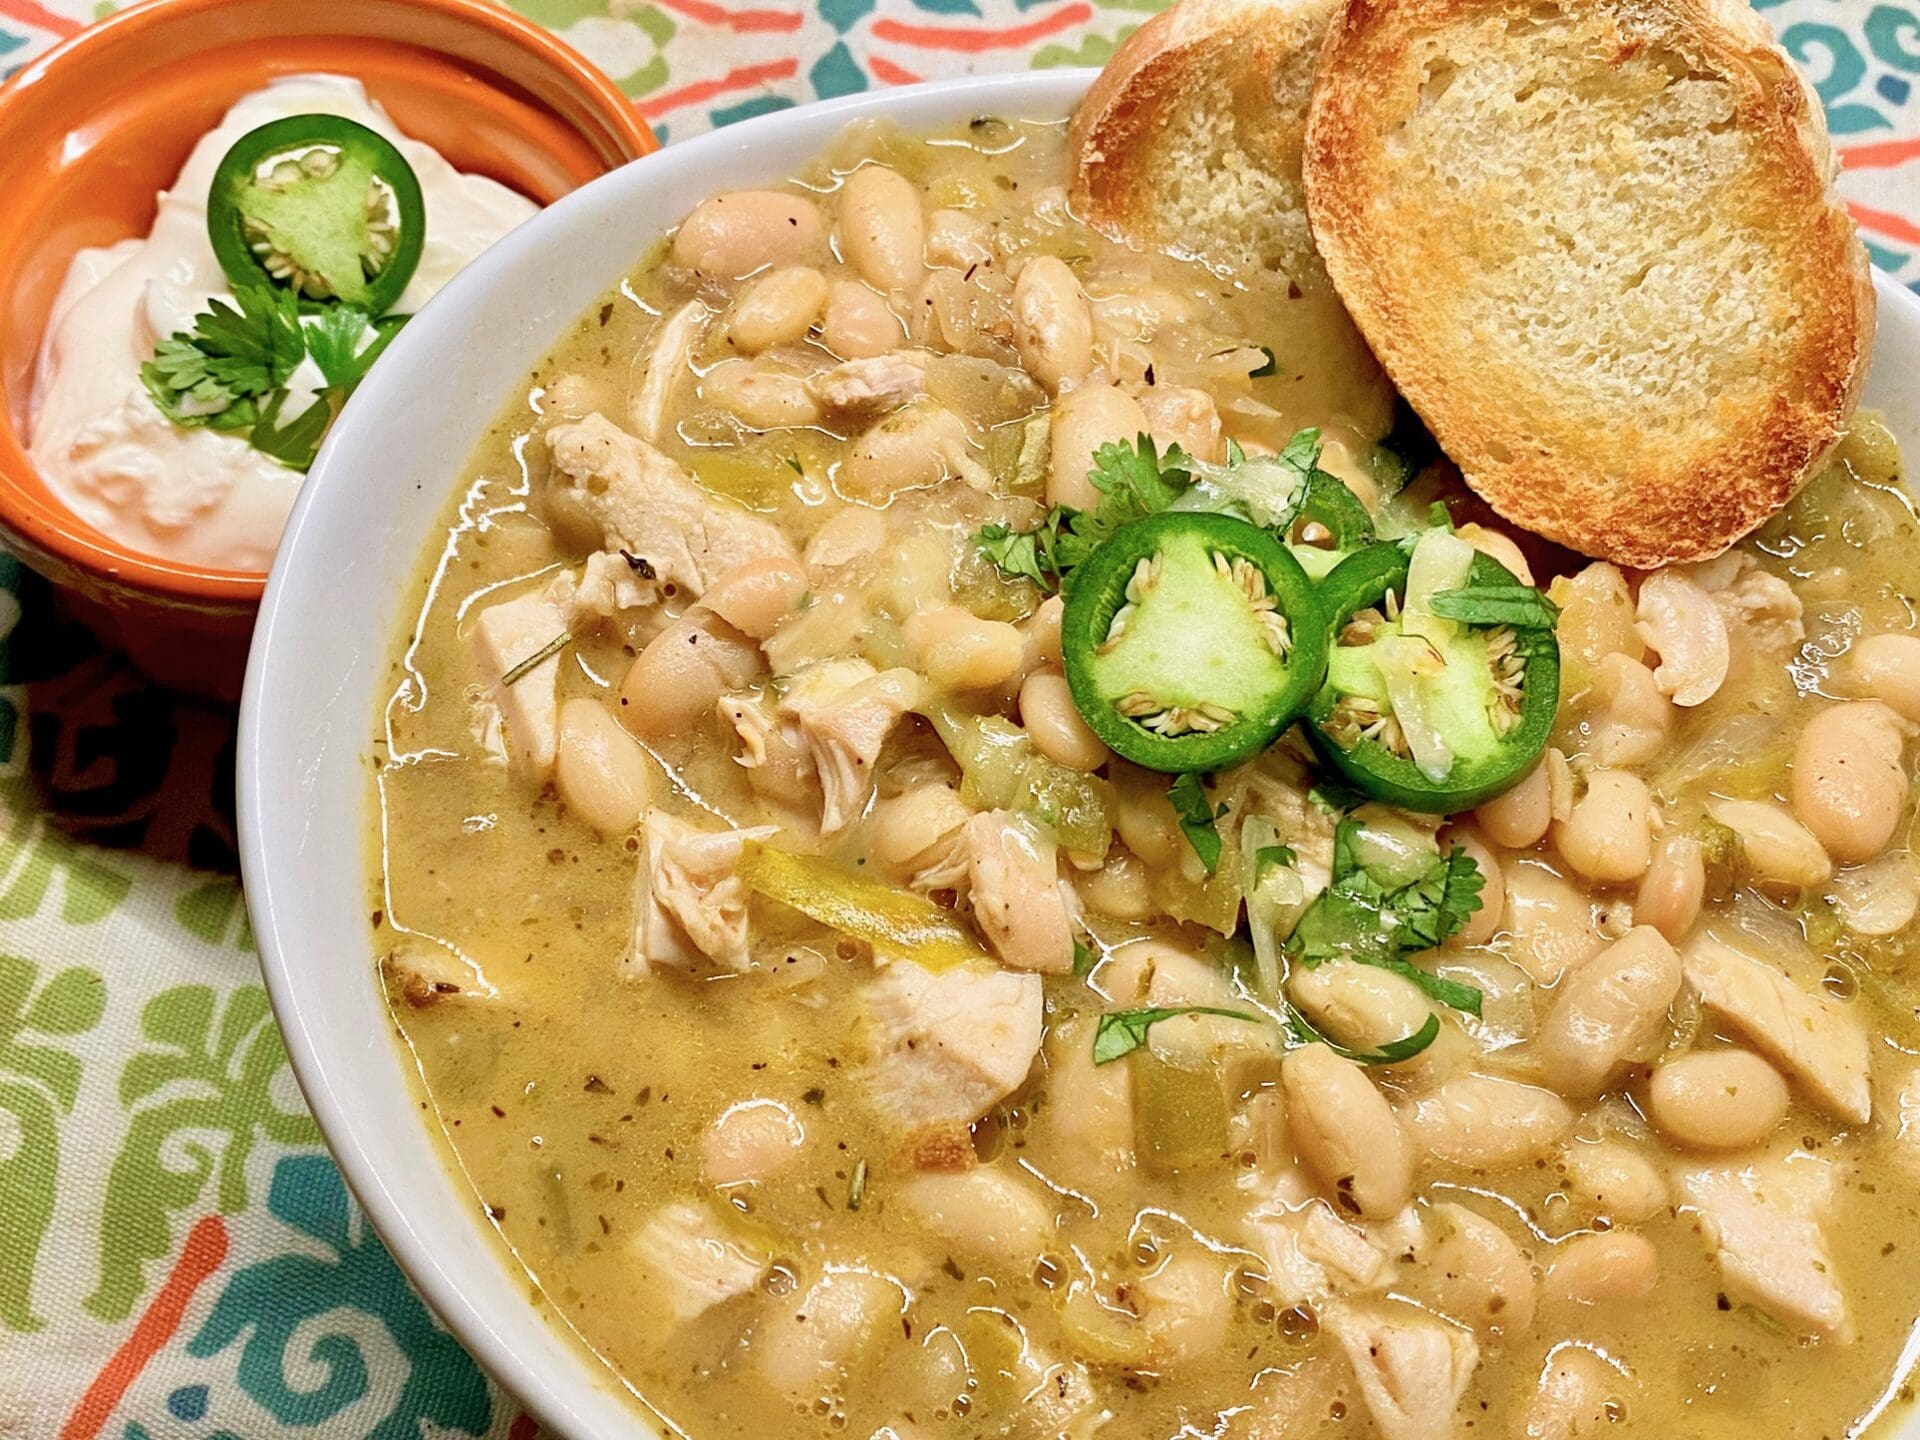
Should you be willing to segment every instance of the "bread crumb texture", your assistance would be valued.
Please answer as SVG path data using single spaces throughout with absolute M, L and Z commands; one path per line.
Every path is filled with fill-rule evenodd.
M 1335 283 L 1374 349 L 1471 483 L 1507 518 L 1582 550 L 1640 567 L 1716 554 L 1783 504 L 1841 434 L 1856 398 L 1872 336 L 1872 294 L 1864 254 L 1831 187 L 1833 164 L 1816 102 L 1745 5 L 1597 0 L 1521 4 L 1460 0 L 1355 0 L 1323 52 L 1305 175 L 1317 235 Z

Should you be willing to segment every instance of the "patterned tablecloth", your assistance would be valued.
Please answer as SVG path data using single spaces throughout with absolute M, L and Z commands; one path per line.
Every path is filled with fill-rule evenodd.
M 538 1428 L 477 1369 L 416 1298 L 347 1195 L 293 1084 L 261 985 L 233 862 L 233 716 L 145 685 L 63 615 L 45 583 L 0 559 L 0 1436 L 8 1440 L 258 1440 L 302 1434 L 392 1440 L 448 1435 L 534 1437 Z M 1158 0 L 520 0 L 523 12 L 560 33 L 609 72 L 668 141 L 812 98 L 975 71 L 1099 63 Z M 1920 288 L 1920 0 L 1778 0 L 1761 8 L 1816 83 L 1847 170 L 1842 182 L 1876 263 Z M 0 73 L 115 6 L 90 0 L 0 0 Z

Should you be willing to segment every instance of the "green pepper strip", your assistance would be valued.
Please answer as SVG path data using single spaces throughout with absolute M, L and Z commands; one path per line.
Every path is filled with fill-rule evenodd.
M 1324 614 L 1304 570 L 1275 535 L 1236 517 L 1212 513 L 1167 511 L 1119 528 L 1079 566 L 1067 597 L 1061 632 L 1065 667 L 1076 705 L 1091 729 L 1116 753 L 1150 769 L 1179 773 L 1216 771 L 1245 759 L 1271 744 L 1321 684 L 1329 639 Z
M 1506 790 L 1529 773 L 1543 752 L 1553 727 L 1559 699 L 1559 649 L 1551 629 L 1472 626 L 1473 632 L 1490 637 L 1489 665 L 1499 667 L 1498 683 L 1509 690 L 1518 685 L 1517 712 L 1487 753 L 1469 758 L 1457 754 L 1447 775 L 1435 781 L 1408 756 L 1372 734 L 1354 735 L 1353 710 L 1338 711 L 1345 694 L 1334 677 L 1343 668 L 1336 652 L 1329 678 L 1308 707 L 1308 735 L 1317 752 L 1345 781 L 1370 798 L 1409 810 L 1445 814 L 1469 809 Z M 1321 593 L 1336 646 L 1361 612 L 1382 610 L 1390 595 L 1403 596 L 1410 569 L 1409 549 L 1398 544 L 1376 544 L 1361 550 L 1337 567 L 1322 584 Z M 1476 554 L 1468 582 L 1474 586 L 1520 586 L 1518 579 L 1490 556 Z
M 749 843 L 735 872 L 751 891 L 790 908 L 842 934 L 872 945 L 876 952 L 936 971 L 973 963 L 991 963 L 991 958 L 957 916 L 919 895 L 855 874 L 823 858 L 797 855 Z
M 246 133 L 231 147 L 216 169 L 207 198 L 208 235 L 223 272 L 234 287 L 264 284 L 294 289 L 307 301 L 340 300 L 379 316 L 397 302 L 418 265 L 425 239 L 425 206 L 417 176 L 397 148 L 377 132 L 345 118 L 309 113 L 275 121 Z

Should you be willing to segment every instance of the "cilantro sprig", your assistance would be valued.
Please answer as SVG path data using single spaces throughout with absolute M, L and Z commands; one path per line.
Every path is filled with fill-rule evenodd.
M 291 470 L 308 470 L 333 419 L 407 317 L 389 316 L 376 321 L 363 309 L 335 303 L 303 317 L 297 295 L 288 288 L 240 285 L 233 306 L 215 298 L 190 329 L 165 338 L 141 369 L 141 380 L 159 410 L 178 426 L 246 434 L 252 447 Z M 294 372 L 310 357 L 326 383 L 305 408 L 283 421 Z
M 1258 1024 L 1263 1017 L 1253 1013 L 1210 1006 L 1173 1006 L 1141 1008 L 1102 1014 L 1097 1023 L 1091 1056 L 1096 1065 L 1110 1063 L 1142 1047 L 1147 1042 L 1149 1030 L 1161 1021 L 1183 1015 L 1202 1015 L 1223 1017 Z
M 1441 591 L 1432 595 L 1428 602 L 1430 610 L 1438 616 L 1470 624 L 1491 626 L 1504 625 L 1517 629 L 1552 630 L 1557 625 L 1559 607 L 1533 586 L 1514 584 L 1476 585 Z
M 1290 957 L 1309 967 L 1334 959 L 1350 959 L 1401 974 L 1439 1003 L 1478 1016 L 1483 998 L 1478 988 L 1441 978 L 1412 964 L 1406 956 L 1436 947 L 1458 931 L 1481 906 L 1480 892 L 1486 879 L 1462 847 L 1435 856 L 1422 873 L 1403 885 L 1384 883 L 1356 859 L 1353 841 L 1356 823 L 1345 819 L 1336 828 L 1332 875 L 1327 888 L 1305 912 L 1286 943 Z

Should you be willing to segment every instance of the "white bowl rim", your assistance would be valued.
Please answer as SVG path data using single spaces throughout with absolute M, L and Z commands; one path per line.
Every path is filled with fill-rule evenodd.
M 336 511 L 382 515 L 383 415 L 397 426 L 413 407 L 436 404 L 436 364 L 508 278 L 572 222 L 619 224 L 635 241 L 625 259 L 590 288 L 596 294 L 612 285 L 677 213 L 633 227 L 653 190 L 679 183 L 703 194 L 788 173 L 765 154 L 811 156 L 849 122 L 876 116 L 923 128 L 975 113 L 1064 116 L 1097 71 L 1076 69 L 962 78 L 868 93 L 776 112 L 664 148 L 589 184 L 523 224 L 462 272 L 403 330 L 330 436 L 292 511 L 260 607 L 240 710 L 236 807 L 241 869 L 267 990 L 298 1082 L 345 1180 L 396 1261 L 466 1350 L 550 1433 L 578 1440 L 663 1435 L 612 1372 L 525 1298 L 526 1278 L 482 1218 L 478 1199 L 410 1087 L 382 1098 L 379 1126 L 418 1132 L 409 1160 L 430 1152 L 435 1174 L 426 1178 L 384 1174 L 356 1090 L 370 1079 L 390 1081 L 401 1048 L 386 1024 L 350 1041 L 309 1024 L 314 994 L 334 985 L 379 990 L 363 903 L 338 905 L 314 915 L 309 866 L 334 867 L 333 884 L 360 898 L 368 894 L 364 842 L 345 857 L 307 854 L 308 831 L 329 807 L 352 806 L 362 841 L 373 818 L 357 753 L 348 763 L 359 780 L 346 800 L 321 795 L 316 780 L 337 744 L 356 748 L 374 724 L 398 617 L 343 659 L 350 670 L 325 691 L 301 695 L 312 618 L 353 579 L 341 556 L 309 537 Z M 1881 364 L 1891 340 L 1909 366 L 1920 361 L 1920 298 L 1877 272 Z M 386 571 L 411 578 L 431 532 L 387 526 L 367 546 L 391 557 Z M 426 1210 L 453 1198 L 468 1228 L 457 1260 Z M 470 454 L 471 444 L 449 460 L 426 512 L 438 516 Z M 584 308 L 549 317 L 548 339 L 519 357 L 524 374 Z M 478 1240 L 493 1274 L 477 1272 L 472 1240 Z M 1902 439 L 1920 446 L 1920 414 Z M 483 412 L 489 422 L 506 398 L 503 390 Z M 365 962 L 343 969 L 341 955 Z

